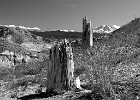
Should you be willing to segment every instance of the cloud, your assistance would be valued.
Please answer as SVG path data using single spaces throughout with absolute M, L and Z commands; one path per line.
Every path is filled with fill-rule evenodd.
M 76 8 L 78 6 L 75 4 L 68 4 L 67 3 L 63 4 L 64 6 L 72 8 Z

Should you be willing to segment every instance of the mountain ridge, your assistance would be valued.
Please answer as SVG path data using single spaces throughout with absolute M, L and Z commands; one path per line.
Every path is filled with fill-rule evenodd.
M 100 26 L 99 26 L 92 30 L 93 32 L 94 34 L 94 32 L 99 33 L 110 33 L 114 31 L 115 30 L 120 28 L 120 26 L 115 25 L 111 26 L 109 25 L 102 25 Z
M 31 30 L 34 31 L 32 30 L 36 31 L 40 31 L 41 29 L 37 27 L 31 27 L 33 28 L 29 27 L 22 26 L 10 25 L 0 25 L 0 26 L 11 27 L 15 28 L 18 27 L 22 29 L 29 30 Z

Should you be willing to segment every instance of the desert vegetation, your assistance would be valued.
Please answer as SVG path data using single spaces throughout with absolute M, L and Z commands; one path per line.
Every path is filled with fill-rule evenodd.
M 105 37 L 100 38 L 93 41 L 93 46 L 85 49 L 82 46 L 82 41 L 81 37 L 74 38 L 69 36 L 68 39 L 71 42 L 73 51 L 74 71 L 74 78 L 79 77 L 81 82 L 81 86 L 83 90 L 79 90 L 73 85 L 72 89 L 63 93 L 57 93 L 49 95 L 51 97 L 48 97 L 46 92 L 46 97 L 39 95 L 37 100 L 69 100 L 139 100 L 140 96 L 140 66 L 139 68 L 140 62 L 140 18 L 137 18 L 109 34 Z M 11 29 L 10 35 L 3 35 L 6 33 L 2 31 L 2 27 L 0 34 L 0 77 L 0 97 L 17 98 L 23 98 L 29 95 L 34 94 L 40 94 L 45 93 L 46 89 L 48 73 L 49 63 L 49 54 L 50 50 L 47 47 L 49 43 L 54 41 L 50 38 L 45 40 L 45 38 L 38 37 L 37 38 L 35 34 L 18 29 L 20 28 L 15 29 Z M 63 40 L 63 38 L 57 38 L 53 44 L 55 44 Z M 84 90 L 91 90 L 88 92 L 82 92 Z M 20 37 L 22 41 L 18 41 Z M 12 38 L 9 40 L 9 36 Z M 5 31 L 9 32 L 8 30 Z
M 94 42 L 94 46 L 87 49 L 85 51 L 81 50 L 75 50 L 74 52 L 76 57 L 74 58 L 76 59 L 75 66 L 76 68 L 78 65 L 78 68 L 84 67 L 89 70 L 84 71 L 87 73 L 86 76 L 87 79 L 91 80 L 90 83 L 92 87 L 93 92 L 89 95 L 91 95 L 93 100 L 103 100 L 101 99 L 108 100 L 135 100 L 133 99 L 138 100 L 139 96 L 139 52 L 139 24 L 139 18 L 138 18 L 123 26 L 119 29 L 113 32 L 109 37 L 101 39 L 96 42 Z M 77 53 L 75 52 L 78 51 Z

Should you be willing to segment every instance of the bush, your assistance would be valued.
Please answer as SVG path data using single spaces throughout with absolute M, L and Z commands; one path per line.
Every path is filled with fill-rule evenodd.
M 121 63 L 121 62 L 126 61 L 129 59 L 134 59 L 132 58 L 139 54 L 139 50 L 138 49 L 134 47 L 130 47 L 126 46 L 127 47 L 121 47 L 111 48 L 110 46 L 106 46 L 102 44 L 98 45 L 100 46 L 97 45 L 84 51 L 82 50 L 75 50 L 74 53 L 75 53 L 74 55 L 75 67 L 79 69 L 83 69 L 83 68 L 87 69 L 83 72 L 86 73 L 86 77 L 89 81 L 90 79 L 90 83 L 92 86 L 92 93 L 94 94 L 94 98 L 101 98 L 107 100 L 115 100 L 115 98 L 121 98 L 121 100 L 133 100 L 129 98 L 136 98 L 136 97 L 140 92 L 137 92 L 138 91 L 138 87 L 137 89 L 133 87 L 127 86 L 126 83 L 124 88 L 123 86 L 122 90 L 119 85 L 115 88 L 113 83 L 112 82 L 114 71 L 116 66 Z M 133 91 L 133 92 L 130 92 L 130 90 Z M 131 62 L 129 63 L 133 63 L 135 62 Z M 134 90 L 137 90 L 135 91 L 134 93 Z M 126 64 L 128 64 L 127 62 Z

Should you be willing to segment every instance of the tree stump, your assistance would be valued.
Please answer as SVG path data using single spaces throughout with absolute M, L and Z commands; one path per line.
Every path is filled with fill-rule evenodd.
M 91 28 L 91 20 L 88 24 L 88 20 L 86 16 L 84 19 L 83 17 L 83 29 L 82 42 L 83 48 L 87 48 L 91 46 L 93 46 L 93 34 Z
M 48 70 L 47 87 L 47 93 L 57 91 L 62 92 L 63 90 L 67 90 L 66 91 L 70 89 L 71 87 L 71 85 L 73 77 L 74 67 L 73 56 L 71 44 L 65 39 L 66 40 L 62 40 L 62 42 L 55 45 L 50 49 L 50 62 Z

